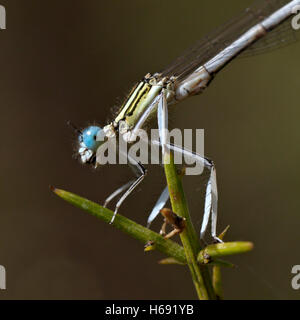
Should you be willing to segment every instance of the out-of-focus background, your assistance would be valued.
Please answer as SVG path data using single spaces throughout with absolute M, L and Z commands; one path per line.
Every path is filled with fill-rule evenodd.
M 113 107 L 120 104 L 134 83 L 147 73 L 158 71 L 199 38 L 237 14 L 252 2 L 244 0 L 216 1 L 188 0 L 143 1 L 137 0 L 37 1 L 1 0 L 7 11 L 7 30 L 0 31 L 0 97 L 2 128 L 1 159 L 0 263 L 7 270 L 7 291 L 0 291 L 0 299 L 190 299 L 196 298 L 188 270 L 180 266 L 161 266 L 156 263 L 163 256 L 155 252 L 145 255 L 142 245 L 112 227 L 66 203 L 52 194 L 48 188 L 50 184 L 100 202 L 116 188 L 131 177 L 130 170 L 122 166 L 108 166 L 96 171 L 83 166 L 72 157 L 74 153 L 74 135 L 65 123 L 70 120 L 82 127 L 95 121 L 105 125 Z M 171 123 L 174 128 L 205 128 L 205 154 L 216 162 L 220 195 L 218 231 L 222 231 L 227 224 L 231 225 L 227 240 L 251 240 L 256 246 L 252 253 L 230 259 L 238 268 L 223 271 L 224 289 L 226 299 L 298 299 L 300 294 L 291 287 L 291 266 L 300 264 L 299 241 L 300 209 L 300 95 L 300 42 L 275 51 L 235 61 L 222 71 L 204 94 L 187 100 L 174 107 Z M 147 216 L 164 186 L 164 179 L 161 169 L 154 168 L 138 191 L 129 198 L 119 212 L 145 225 Z M 201 225 L 204 187 L 194 179 L 184 181 L 192 215 L 198 230 Z M 161 220 L 152 226 L 158 231 Z

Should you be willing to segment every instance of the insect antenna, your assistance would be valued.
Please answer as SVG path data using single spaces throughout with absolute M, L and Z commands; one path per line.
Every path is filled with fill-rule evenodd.
M 69 120 L 67 121 L 67 125 L 71 127 L 74 131 L 80 135 L 82 135 L 82 131 L 72 122 Z

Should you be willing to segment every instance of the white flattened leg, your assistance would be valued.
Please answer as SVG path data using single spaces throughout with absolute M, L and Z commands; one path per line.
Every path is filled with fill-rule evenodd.
M 105 200 L 103 207 L 107 207 L 107 206 L 114 198 L 127 189 L 134 183 L 135 179 L 133 179 L 131 180 L 116 190 L 111 194 Z M 141 174 L 139 167 L 137 165 L 137 161 L 136 161 L 130 157 L 129 161 L 130 159 L 129 165 L 133 172 L 136 176 L 138 178 Z
M 217 206 L 218 198 L 216 176 L 216 172 L 215 167 L 213 162 L 208 159 L 203 157 L 196 153 L 175 145 L 170 144 L 167 139 L 168 119 L 168 115 L 167 102 L 165 98 L 164 91 L 162 95 L 158 102 L 158 124 L 159 130 L 160 142 L 152 141 L 152 143 L 161 145 L 163 154 L 168 150 L 173 150 L 174 152 L 178 152 L 184 155 L 192 158 L 199 163 L 210 170 L 210 176 L 207 184 L 206 191 L 203 220 L 200 233 L 200 238 L 203 239 L 207 228 L 210 216 L 212 216 L 211 221 L 211 234 L 215 241 L 222 242 L 216 235 L 217 211 Z
M 216 242 L 224 242 L 216 236 L 217 219 L 218 199 L 217 183 L 216 174 L 216 170 L 214 166 L 213 166 L 211 170 L 212 170 L 211 175 L 211 181 L 212 201 L 212 211 L 211 230 L 212 236 Z
M 139 172 L 140 172 L 140 176 L 133 182 L 127 190 L 121 197 L 117 203 L 115 209 L 113 216 L 110 222 L 110 224 L 112 224 L 121 205 L 125 200 L 132 192 L 143 180 L 146 174 L 146 170 L 140 163 L 136 161 L 131 157 L 129 159 L 132 165 L 134 165 Z
M 165 205 L 169 198 L 169 194 L 168 187 L 166 187 L 163 191 L 156 203 L 152 210 L 152 211 L 149 216 L 147 222 L 147 227 L 149 228 L 152 222 L 157 216 L 160 212 L 160 211 Z
M 168 112 L 167 101 L 165 95 L 165 89 L 163 89 L 161 95 L 160 93 L 160 98 L 158 102 L 157 116 L 158 120 L 158 124 L 159 134 L 162 150 L 162 151 L 163 156 L 168 149 L 167 147 L 168 137 Z
M 109 203 L 110 202 L 118 195 L 124 191 L 129 188 L 129 186 L 135 181 L 133 180 L 130 181 L 122 186 L 116 190 L 108 197 L 106 199 L 104 203 L 103 207 L 107 207 L 107 206 Z
M 200 235 L 200 239 L 203 239 L 207 228 L 210 216 L 212 199 L 211 184 L 211 177 L 210 177 L 207 184 L 206 191 L 204 207 L 204 212 L 203 219 L 201 227 Z
M 159 133 L 160 140 L 160 144 L 162 148 L 162 154 L 164 155 L 166 151 L 166 150 L 170 150 L 167 148 L 168 130 L 168 110 L 167 105 L 166 94 L 165 89 L 162 89 L 162 91 L 158 97 L 158 103 L 157 114 Z M 148 218 L 147 225 L 149 227 L 151 223 L 159 213 L 160 211 L 164 206 L 167 201 L 168 201 L 169 197 L 168 187 L 166 187 L 163 191 L 161 195 L 155 205 L 151 213 Z
M 200 238 L 203 239 L 207 228 L 210 217 L 211 215 L 211 234 L 215 241 L 222 242 L 216 235 L 217 213 L 218 201 L 217 182 L 216 175 L 216 171 L 214 163 L 210 160 L 194 152 L 190 151 L 186 149 L 182 149 L 181 151 L 183 154 L 193 158 L 201 165 L 202 165 L 210 170 L 210 174 L 208 182 L 206 188 L 206 192 L 205 199 L 203 220 L 200 233 Z M 180 147 L 173 145 L 169 145 L 169 148 L 175 152 L 180 152 L 180 148 Z
M 210 174 L 208 182 L 206 188 L 204 211 L 203 220 L 200 233 L 200 238 L 203 239 L 207 228 L 210 216 L 212 216 L 211 221 L 211 234 L 215 241 L 222 242 L 222 239 L 217 238 L 216 233 L 217 216 L 218 198 L 217 186 L 216 171 L 214 164 L 212 161 L 194 152 L 180 147 L 172 144 L 167 144 L 167 148 L 176 152 L 181 153 L 186 156 L 194 159 L 201 165 L 202 165 L 210 170 Z M 155 144 L 160 144 L 160 142 L 156 141 L 151 142 Z
M 215 167 L 212 161 L 210 161 L 210 176 L 207 184 L 206 191 L 204 211 L 204 213 L 200 234 L 200 238 L 203 240 L 206 231 L 210 216 L 211 214 L 211 234 L 215 241 L 218 242 L 224 242 L 216 236 L 217 218 L 218 196 L 217 188 L 216 171 Z

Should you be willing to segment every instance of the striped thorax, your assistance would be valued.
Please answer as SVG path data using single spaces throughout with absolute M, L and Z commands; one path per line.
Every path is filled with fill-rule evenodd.
M 149 72 L 144 78 L 134 86 L 127 98 L 121 107 L 119 112 L 114 121 L 107 125 L 103 129 L 107 138 L 113 137 L 118 134 L 123 135 L 132 130 L 136 125 L 141 117 L 153 101 L 157 97 L 164 91 L 167 101 L 172 101 L 174 97 L 174 78 L 161 78 L 159 73 L 152 75 Z M 151 113 L 155 112 L 156 108 L 152 109 Z

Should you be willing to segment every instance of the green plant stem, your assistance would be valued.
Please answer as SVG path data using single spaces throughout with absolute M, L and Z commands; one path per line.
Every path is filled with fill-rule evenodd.
M 199 263 L 203 264 L 207 263 L 207 260 L 216 258 L 224 256 L 239 254 L 248 252 L 252 250 L 253 248 L 253 243 L 251 242 L 235 241 L 237 242 L 227 242 L 209 245 L 198 253 L 197 259 Z
M 214 291 L 218 300 L 222 300 L 223 298 L 222 278 L 221 275 L 221 267 L 219 266 L 213 266 L 212 275 L 213 285 Z
M 200 248 L 199 241 L 192 223 L 191 221 L 189 212 L 181 181 L 178 176 L 174 161 L 173 155 L 167 151 L 164 156 L 164 165 L 165 173 L 169 190 L 172 209 L 176 214 L 186 219 L 186 228 L 180 235 L 186 256 L 187 263 L 189 267 L 197 294 L 200 300 L 216 299 L 212 284 L 210 275 L 207 267 L 199 265 L 196 258 Z
M 185 253 L 183 247 L 171 240 L 167 239 L 167 240 L 157 233 L 152 231 L 119 214 L 118 214 L 115 219 L 111 227 L 115 227 L 131 236 L 136 239 L 145 244 L 149 241 L 154 241 L 155 245 L 155 249 L 165 254 L 170 257 L 172 257 L 181 263 L 185 264 L 187 262 L 185 257 Z M 55 188 L 51 188 L 53 192 L 63 199 L 72 204 L 103 220 L 108 223 L 110 222 L 113 215 L 113 211 L 103 207 L 96 203 L 64 190 L 59 189 Z M 124 250 L 123 246 L 121 250 Z

